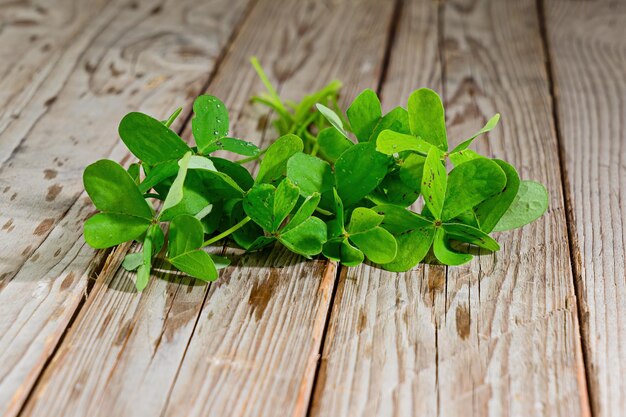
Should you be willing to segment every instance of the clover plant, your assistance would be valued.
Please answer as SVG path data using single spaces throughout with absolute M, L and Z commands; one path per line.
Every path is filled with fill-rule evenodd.
M 513 166 L 502 160 L 482 156 L 469 148 L 475 139 L 495 128 L 500 117 L 497 113 L 484 127 L 449 150 L 443 104 L 436 92 L 423 88 L 411 93 L 406 108 L 399 106 L 384 115 L 377 93 L 368 89 L 358 95 L 343 115 L 337 102 L 341 85 L 337 80 L 299 102 L 282 100 L 255 58 L 252 62 L 268 92 L 251 99 L 271 109 L 276 116 L 273 125 L 279 137 L 263 150 L 246 140 L 229 136 L 229 111 L 217 97 L 202 95 L 194 101 L 191 128 L 195 144 L 187 144 L 170 126 L 182 111 L 178 109 L 163 122 L 140 112 L 128 113 L 118 126 L 121 139 L 138 161 L 125 169 L 116 162 L 102 159 L 85 168 L 84 187 L 99 212 L 88 219 L 83 229 L 86 242 L 94 248 L 109 248 L 131 240 L 142 243 L 141 252 L 127 254 L 122 267 L 137 271 L 136 286 L 139 291 L 147 286 L 154 257 L 163 256 L 174 268 L 203 281 L 217 280 L 218 270 L 228 265 L 228 259 L 208 253 L 203 248 L 229 240 L 250 252 L 277 243 L 309 259 L 320 254 L 350 267 L 369 261 L 391 271 L 407 271 L 423 261 L 457 266 L 472 260 L 472 245 L 488 253 L 501 249 L 489 233 L 521 227 L 540 217 L 548 207 L 548 194 L 543 184 L 521 179 Z M 244 167 L 255 160 L 260 160 L 256 176 Z M 226 159 L 213 154 L 219 150 L 241 156 Z

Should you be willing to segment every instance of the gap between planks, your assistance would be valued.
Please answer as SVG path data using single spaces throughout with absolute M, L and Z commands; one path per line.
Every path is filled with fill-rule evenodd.
M 576 236 L 574 212 L 571 195 L 571 187 L 565 159 L 565 148 L 560 125 L 559 110 L 560 105 L 556 91 L 554 71 L 551 53 L 551 46 L 548 34 L 545 0 L 536 0 L 536 4 L 545 63 L 552 106 L 552 118 L 558 149 L 559 170 L 561 175 L 562 195 L 566 221 L 569 253 L 573 284 L 575 292 L 575 300 L 578 322 L 576 328 L 580 342 L 581 351 L 579 356 L 582 361 L 579 367 L 579 383 L 581 391 L 587 395 L 580 397 L 581 409 L 587 412 L 589 416 L 596 416 L 598 411 L 594 409 L 595 402 L 590 389 L 591 377 L 593 370 L 588 355 L 588 342 L 584 336 L 582 327 L 584 322 L 584 292 L 581 267 L 580 251 Z
M 79 301 L 65 327 L 44 364 L 38 371 L 35 381 L 30 387 L 21 405 L 16 413 L 18 416 L 23 414 L 25 408 L 32 399 L 33 394 L 36 390 L 46 370 L 55 357 L 75 322 L 87 308 L 92 299 L 92 295 L 94 288 L 101 286 L 107 281 L 108 277 L 115 274 L 121 266 L 123 259 L 133 246 L 131 242 L 127 242 L 112 249 L 106 249 L 97 254 L 93 261 L 96 265 L 92 267 L 93 274 L 88 277 L 83 297 Z M 200 94 L 206 90 L 218 71 L 222 62 L 258 0 L 249 0 L 242 13 L 215 59 L 214 65 L 210 69 L 205 80 L 199 90 Z M 192 104 L 195 98 L 191 97 L 189 102 L 183 105 L 183 110 L 175 124 L 180 126 L 174 130 L 180 135 L 187 127 L 193 115 Z M 68 215 L 75 203 L 74 201 L 68 208 L 58 221 L 57 225 Z M 15 148 L 11 154 L 16 152 Z

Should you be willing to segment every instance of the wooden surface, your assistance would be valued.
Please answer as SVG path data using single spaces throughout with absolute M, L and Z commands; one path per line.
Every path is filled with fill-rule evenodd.
M 482 416 L 621 416 L 626 405 L 625 249 L 626 165 L 626 8 L 621 1 L 531 0 L 400 0 L 384 2 L 375 0 L 99 1 L 56 0 L 37 4 L 7 3 L 0 5 L 0 229 L 0 415 L 335 416 L 477 415 Z M 446 102 L 450 141 L 455 143 L 499 110 L 503 124 L 476 144 L 482 152 L 514 162 L 523 178 L 541 180 L 550 191 L 550 209 L 539 221 L 520 230 L 498 234 L 503 250 L 456 268 L 421 266 L 400 275 L 366 265 L 350 269 L 322 260 L 306 261 L 278 247 L 258 255 L 214 246 L 213 252 L 227 251 L 236 260 L 214 284 L 204 285 L 177 274 L 158 272 L 141 295 L 134 290 L 133 277 L 118 267 L 129 245 L 108 252 L 91 250 L 82 240 L 82 223 L 94 210 L 82 189 L 81 174 L 86 165 L 101 157 L 133 162 L 116 135 L 116 123 L 127 111 L 140 110 L 162 118 L 179 105 L 186 107 L 174 128 L 190 138 L 188 117 L 194 97 L 206 90 L 222 98 L 230 109 L 234 134 L 264 145 L 275 134 L 258 123 L 266 114 L 247 100 L 263 88 L 247 61 L 256 54 L 283 96 L 295 99 L 337 77 L 344 82 L 342 102 L 347 103 L 364 87 L 379 89 L 386 109 L 405 102 L 411 90 L 425 85 L 440 91 Z
M 560 1 L 546 1 L 545 13 L 549 48 L 553 71 L 558 127 L 562 148 L 565 183 L 572 248 L 572 258 L 576 282 L 592 409 L 597 416 L 617 416 L 626 413 L 626 318 L 626 235 L 624 231 L 626 224 L 626 64 L 626 3 L 622 1 L 587 3 Z

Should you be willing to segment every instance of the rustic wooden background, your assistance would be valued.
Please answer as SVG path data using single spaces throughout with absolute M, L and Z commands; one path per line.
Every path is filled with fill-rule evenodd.
M 626 407 L 626 0 L 536 0 L 209 0 L 42 0 L 0 2 L 0 415 L 7 416 L 502 416 L 624 416 Z M 142 294 L 136 293 L 130 275 L 118 267 L 129 246 L 98 253 L 84 244 L 81 224 L 94 211 L 82 188 L 82 169 L 98 158 L 110 158 L 128 164 L 133 160 L 115 134 L 118 120 L 128 111 L 140 110 L 162 118 L 179 105 L 186 106 L 174 128 L 188 138 L 192 99 L 205 91 L 221 97 L 230 108 L 234 134 L 263 144 L 275 136 L 258 123 L 264 109 L 250 105 L 247 98 L 263 89 L 247 60 L 257 54 L 282 95 L 295 99 L 337 77 L 345 82 L 343 100 L 348 103 L 363 87 L 377 88 L 387 109 L 405 102 L 412 89 L 428 85 L 444 94 L 451 139 L 481 126 L 496 111 L 502 112 L 503 124 L 478 145 L 482 151 L 514 162 L 523 177 L 544 182 L 550 191 L 550 209 L 539 221 L 520 230 L 498 235 L 503 251 L 458 268 L 421 266 L 408 273 L 394 274 L 366 265 L 351 270 L 323 260 L 307 261 L 282 249 L 247 255 L 225 248 L 237 260 L 216 282 L 206 286 L 180 275 L 158 272 Z

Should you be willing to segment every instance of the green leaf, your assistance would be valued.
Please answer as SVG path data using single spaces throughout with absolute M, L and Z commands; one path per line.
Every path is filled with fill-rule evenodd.
M 396 256 L 393 261 L 382 265 L 384 269 L 394 272 L 401 272 L 408 271 L 424 259 L 430 248 L 435 234 L 435 230 L 431 223 L 423 226 L 415 228 L 401 234 L 395 236 L 397 243 L 397 251 Z
M 211 157 L 211 160 L 218 171 L 229 177 L 237 184 L 239 188 L 245 191 L 249 190 L 254 185 L 254 180 L 247 169 L 239 164 L 235 163 L 226 159 L 215 157 Z
M 542 184 L 532 181 L 521 181 L 518 192 L 513 202 L 494 228 L 493 231 L 505 231 L 520 227 L 530 223 L 539 218 L 548 209 L 548 194 L 546 189 Z
M 320 201 L 321 194 L 315 193 L 310 196 L 306 197 L 304 201 L 300 206 L 293 216 L 289 222 L 289 223 L 280 231 L 284 233 L 292 229 L 300 224 L 310 217 L 314 212 L 318 205 Z
M 360 265 L 364 260 L 364 254 L 358 249 L 351 245 L 347 238 L 337 238 L 336 239 L 332 239 L 325 243 L 323 249 L 323 254 L 329 259 L 340 262 L 344 265 L 350 267 Z
M 317 140 L 320 152 L 325 158 L 331 162 L 335 162 L 341 155 L 341 154 L 355 144 L 333 127 L 329 127 L 322 130 L 319 134 Z
M 500 118 L 500 114 L 496 114 L 477 132 L 472 136 L 468 139 L 455 147 L 451 153 L 462 151 L 468 148 L 475 139 L 479 136 L 492 130 L 497 125 Z
M 323 244 L 326 241 L 327 231 L 325 223 L 320 219 L 316 217 L 310 217 L 297 226 L 279 236 L 279 241 L 291 251 L 307 257 L 319 254 L 322 250 Z
M 140 180 L 140 170 L 141 164 L 139 163 L 133 163 L 128 167 L 127 171 L 133 180 L 134 184 L 139 184 Z
M 176 176 L 179 170 L 178 160 L 171 160 L 169 161 L 161 162 L 150 169 L 145 178 L 144 181 L 139 184 L 139 189 L 142 194 L 147 192 L 158 184 L 169 178 Z
M 84 225 L 84 234 L 85 240 L 92 248 L 101 249 L 115 246 L 124 242 L 136 239 L 142 235 L 147 230 L 151 223 L 151 219 L 148 219 L 120 213 L 97 213 L 86 221 Z
M 506 184 L 506 175 L 499 165 L 491 160 L 486 158 L 478 158 L 462 164 L 454 168 L 448 175 L 448 183 L 446 193 L 446 197 L 441 219 L 445 221 L 452 219 L 462 213 L 471 209 L 486 199 L 499 193 L 503 190 Z
M 348 135 L 344 127 L 340 117 L 332 110 L 320 103 L 316 103 L 316 107 L 320 112 L 332 126 L 344 136 L 348 139 Z
M 421 187 L 421 191 L 424 198 L 425 205 L 436 219 L 441 219 L 446 193 L 448 186 L 448 180 L 446 170 L 441 160 L 441 152 L 435 147 L 431 147 L 425 160 Z
M 356 203 L 376 188 L 381 182 L 387 173 L 387 169 L 389 160 L 386 156 L 376 151 L 372 143 L 360 143 L 353 146 L 342 154 L 335 164 L 335 175 L 337 192 L 346 206 L 350 206 Z
M 363 232 L 357 233 L 351 233 L 349 238 L 365 255 L 368 259 L 375 263 L 382 264 L 387 264 L 395 259 L 397 252 L 397 246 L 396 239 L 387 230 L 377 226 Z
M 128 271 L 133 271 L 137 269 L 143 262 L 143 252 L 137 252 L 133 253 L 130 253 L 126 255 L 122 263 L 123 268 Z
M 188 171 L 186 179 L 183 186 L 182 199 L 174 206 L 160 212 L 159 219 L 161 221 L 169 221 L 182 214 L 191 215 L 195 217 L 202 213 L 211 203 L 208 197 L 203 183 L 198 177 L 194 175 L 194 171 Z
M 348 109 L 346 113 L 351 127 L 359 142 L 367 142 L 376 126 L 379 122 L 382 116 L 381 103 L 376 93 L 370 89 L 366 89 L 357 96 Z
M 104 212 L 123 214 L 140 217 L 147 219 L 151 219 L 153 214 L 151 208 L 144 198 L 137 185 L 125 169 L 115 162 L 110 160 L 100 160 L 88 166 L 84 171 L 83 178 L 85 189 L 96 207 L 100 210 Z
M 380 186 L 385 192 L 386 202 L 399 205 L 403 207 L 407 207 L 413 204 L 419 196 L 420 182 L 416 183 L 411 186 L 407 186 L 405 182 L 400 177 L 399 172 L 393 172 L 388 174 L 387 174 Z
M 243 202 L 243 208 L 246 214 L 256 223 L 264 229 L 270 231 L 274 231 L 274 215 L 273 211 L 274 207 L 274 195 L 276 191 L 275 187 L 269 184 L 257 184 L 245 195 Z
M 409 154 L 400 165 L 399 171 L 399 175 L 404 184 L 417 192 L 420 192 L 426 158 L 417 154 Z
M 492 160 L 497 163 L 506 175 L 506 184 L 503 190 L 499 193 L 487 199 L 474 208 L 474 212 L 481 230 L 487 233 L 490 233 L 514 201 L 519 189 L 520 183 L 520 179 L 518 174 L 514 167 L 504 161 L 498 160 Z
M 251 250 L 251 247 L 257 239 L 263 236 L 264 230 L 253 221 L 247 223 L 231 235 L 233 239 L 238 245 L 247 250 Z M 230 210 L 229 217 L 230 222 L 229 225 L 233 225 L 238 223 L 245 218 L 247 214 L 244 212 L 242 202 L 234 200 L 233 208 Z
M 501 249 L 498 243 L 486 233 L 478 229 L 468 225 L 457 223 L 444 223 L 443 227 L 447 235 L 452 238 L 459 241 L 469 243 L 491 251 L 497 251 Z
M 405 151 L 414 151 L 426 155 L 432 146 L 431 144 L 421 139 L 414 136 L 395 132 L 390 130 L 383 130 L 378 136 L 376 143 L 376 149 L 380 152 L 389 155 L 393 155 Z
M 433 251 L 437 259 L 443 264 L 451 266 L 455 266 L 464 264 L 470 261 L 473 257 L 469 254 L 456 252 L 451 249 L 443 228 L 438 228 L 433 242 Z
M 216 267 L 209 254 L 201 250 L 204 235 L 202 225 L 199 220 L 192 216 L 186 215 L 182 215 L 173 219 L 170 226 L 170 230 L 168 252 L 168 261 L 181 271 L 186 273 L 191 276 L 206 281 L 214 281 L 218 276 Z
M 375 211 L 371 209 L 363 207 L 356 207 L 352 213 L 350 221 L 348 228 L 348 232 L 352 235 L 352 234 L 361 233 L 372 229 L 378 226 L 383 220 L 384 216 L 379 214 Z
M 278 186 L 273 196 L 273 217 L 272 227 L 270 230 L 274 231 L 278 230 L 283 222 L 294 208 L 297 203 L 299 195 L 298 187 L 293 184 L 287 177 Z
M 449 156 L 450 160 L 455 167 L 460 165 L 471 160 L 484 157 L 479 154 L 471 149 L 467 149 L 462 151 L 450 153 Z
M 142 161 L 152 165 L 169 160 L 182 158 L 185 154 L 191 150 L 187 144 L 174 132 L 158 120 L 142 113 L 133 112 L 126 115 L 120 123 L 118 131 L 122 140 L 131 152 Z
M 326 162 L 316 157 L 302 153 L 297 153 L 288 160 L 286 175 L 300 190 L 300 194 L 306 197 L 311 195 L 316 192 L 321 194 L 331 190 L 334 184 L 334 180 L 332 171 L 330 165 Z
M 422 88 L 413 92 L 409 98 L 408 103 L 408 110 L 410 130 L 412 134 L 436 146 L 443 151 L 447 151 L 448 147 L 443 104 L 438 94 L 432 90 L 426 88 Z
M 288 134 L 277 139 L 273 144 L 268 147 L 265 155 L 260 165 L 256 180 L 256 183 L 266 183 L 275 181 L 285 173 L 288 160 L 295 154 L 303 151 L 303 142 L 299 137 L 292 134 Z
M 389 130 L 403 134 L 410 134 L 408 111 L 401 107 L 396 107 L 382 117 L 372 133 L 370 137 L 370 141 L 376 143 L 380 133 L 385 130 Z
M 212 160 L 204 156 L 192 155 L 189 160 L 188 165 L 188 169 L 202 170 L 209 171 L 217 171 L 217 170 Z M 182 162 L 178 164 L 182 166 Z
M 246 249 L 248 251 L 254 251 L 259 250 L 263 248 L 276 241 L 276 237 L 270 237 L 260 236 L 252 242 Z
M 248 156 L 256 156 L 261 152 L 259 148 L 254 144 L 240 139 L 227 137 L 223 137 L 210 144 L 203 152 L 205 154 L 209 154 L 218 150 L 223 150 L 231 152 L 239 155 Z
M 381 226 L 395 235 L 398 235 L 414 229 L 426 227 L 432 227 L 433 223 L 428 219 L 416 213 L 396 205 L 387 204 L 377 205 L 371 209 L 384 216 Z
M 200 153 L 205 153 L 205 151 L 212 143 L 228 134 L 229 123 L 228 112 L 223 102 L 214 96 L 206 95 L 201 95 L 195 101 L 193 106 L 194 116 L 191 121 L 192 127 L 192 132 Z
M 431 221 L 411 211 L 395 205 L 386 204 L 373 207 L 373 210 L 385 216 L 380 226 L 389 231 L 395 238 L 397 242 L 397 251 L 396 256 L 393 261 L 383 265 L 384 269 L 397 272 L 406 271 L 418 264 L 427 254 L 431 246 L 435 231 Z
M 179 162 L 179 170 L 177 175 L 166 197 L 161 210 L 162 213 L 180 203 L 183 198 L 183 187 L 187 173 L 189 163 L 192 155 L 189 151 Z
M 243 190 L 235 180 L 228 175 L 219 171 L 197 170 L 192 170 L 188 172 L 188 181 L 193 180 L 201 189 L 204 194 L 211 196 L 211 201 L 215 201 L 220 199 L 227 200 L 231 199 L 242 198 L 244 194 Z

